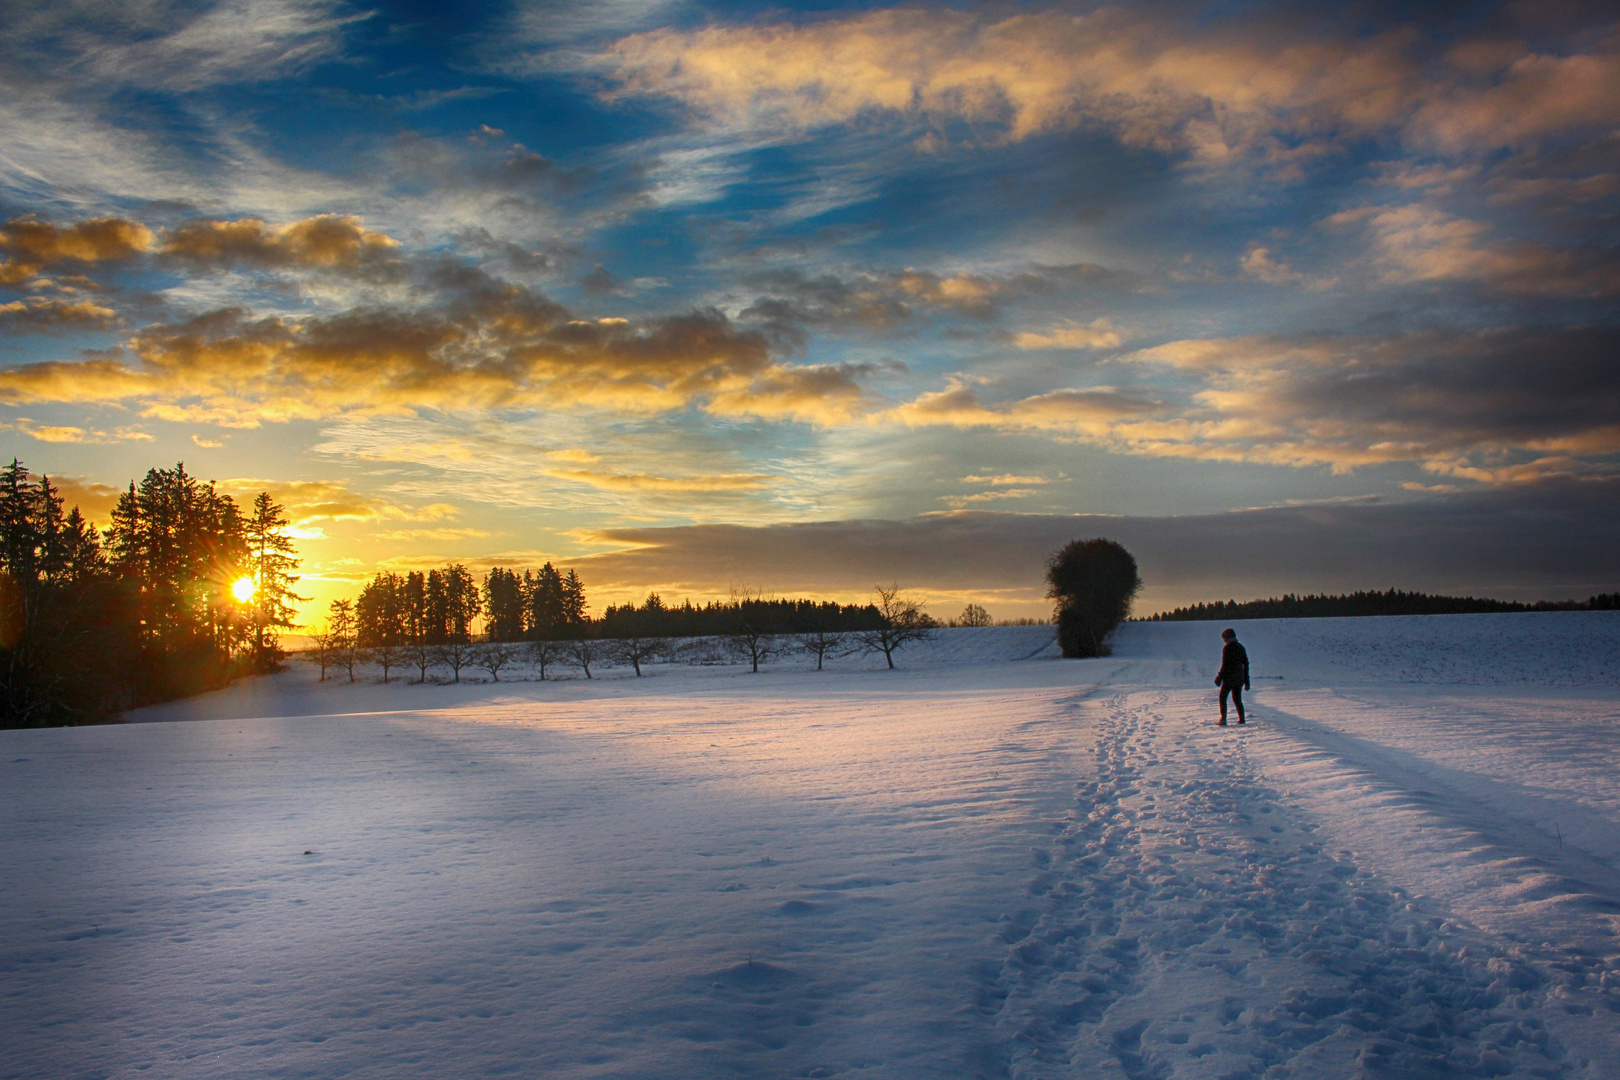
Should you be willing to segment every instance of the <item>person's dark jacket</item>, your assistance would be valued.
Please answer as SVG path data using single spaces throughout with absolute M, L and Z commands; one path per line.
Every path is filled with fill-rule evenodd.
M 1229 686 L 1241 686 L 1245 689 L 1249 689 L 1249 663 L 1246 651 L 1241 643 L 1235 640 L 1227 643 L 1223 649 L 1221 666 L 1217 679 L 1218 684 Z

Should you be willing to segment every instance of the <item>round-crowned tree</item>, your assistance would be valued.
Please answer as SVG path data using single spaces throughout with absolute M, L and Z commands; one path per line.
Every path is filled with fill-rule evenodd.
M 1055 601 L 1059 643 L 1064 657 L 1077 658 L 1104 655 L 1104 640 L 1128 615 L 1132 601 L 1142 585 L 1135 559 L 1122 545 L 1104 538 L 1074 540 L 1049 556 L 1047 572 L 1048 596 Z

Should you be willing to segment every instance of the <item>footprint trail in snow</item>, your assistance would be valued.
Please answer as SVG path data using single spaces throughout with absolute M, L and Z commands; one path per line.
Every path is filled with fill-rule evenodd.
M 1054 824 L 1053 844 L 1036 852 L 1029 907 L 1004 919 L 1008 956 L 988 996 L 996 1006 L 997 1073 L 1017 1077 L 1217 1078 L 1509 1076 L 1603 1076 L 1608 1066 L 1565 1045 L 1546 1017 L 1571 1014 L 1620 1031 L 1620 1000 L 1612 973 L 1562 975 L 1555 958 L 1537 958 L 1432 911 L 1333 844 L 1297 799 L 1269 783 L 1249 752 L 1252 740 L 1281 738 L 1257 723 L 1223 729 L 1210 726 L 1208 694 L 1124 686 L 1077 705 L 1077 713 L 1096 729 L 1095 776 L 1079 784 L 1072 815 Z

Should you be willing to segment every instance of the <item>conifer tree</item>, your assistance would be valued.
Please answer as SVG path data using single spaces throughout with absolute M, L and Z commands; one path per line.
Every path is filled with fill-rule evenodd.
M 287 532 L 289 524 L 284 507 L 274 502 L 268 492 L 261 492 L 255 499 L 252 516 L 247 519 L 245 529 L 248 552 L 248 567 L 255 584 L 252 605 L 252 657 L 254 666 L 260 670 L 271 670 L 282 658 L 276 629 L 293 627 L 297 602 L 306 598 L 297 595 L 292 587 L 298 578 L 291 573 L 301 562 L 293 554 L 295 547 Z

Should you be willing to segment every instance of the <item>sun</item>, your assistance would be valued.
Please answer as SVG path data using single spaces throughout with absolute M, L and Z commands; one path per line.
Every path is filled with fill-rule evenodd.
M 252 599 L 256 591 L 256 584 L 252 577 L 242 577 L 232 584 L 232 594 L 238 602 L 246 602 Z

